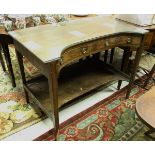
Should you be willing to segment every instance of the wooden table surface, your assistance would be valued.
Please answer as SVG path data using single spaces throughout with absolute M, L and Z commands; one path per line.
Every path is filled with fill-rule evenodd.
M 136 26 L 128 24 L 127 23 L 116 20 L 111 16 L 98 16 L 96 17 L 82 18 L 76 20 L 72 20 L 64 26 L 58 26 L 54 27 L 50 25 L 45 25 L 19 30 L 13 31 L 8 34 L 12 36 L 12 37 L 23 45 L 43 62 L 50 62 L 54 60 L 59 59 L 63 50 L 64 50 L 70 46 L 89 40 L 90 38 L 93 39 L 109 35 L 126 32 L 131 33 L 138 33 L 143 34 L 147 32 L 147 31 L 141 28 L 137 28 Z
M 143 120 L 154 128 L 155 128 L 155 116 L 154 118 L 155 112 L 155 86 L 151 88 L 152 89 L 147 92 L 137 100 L 136 105 L 136 109 L 138 114 Z

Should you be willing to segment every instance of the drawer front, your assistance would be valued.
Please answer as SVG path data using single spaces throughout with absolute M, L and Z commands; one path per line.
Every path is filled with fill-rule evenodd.
M 84 44 L 73 47 L 69 49 L 62 53 L 61 60 L 61 64 L 64 65 L 68 63 L 76 60 L 90 55 L 100 51 L 104 49 L 105 48 L 104 44 L 103 39 L 100 40 L 92 41 L 88 43 L 84 43 Z
M 115 37 L 108 39 L 105 40 L 104 43 L 106 47 L 116 46 L 120 45 L 131 46 L 139 46 L 141 41 L 142 40 L 138 37 L 125 36 L 121 36 L 119 37 Z
M 112 37 L 106 38 L 108 39 L 103 38 L 92 41 L 85 43 L 80 44 L 70 48 L 63 52 L 61 56 L 61 65 L 64 66 L 64 65 L 79 59 L 85 57 L 102 51 L 105 50 L 122 45 L 125 46 L 139 46 L 142 38 L 134 36 L 135 37 L 131 36 L 123 35 L 125 36 Z
M 87 45 L 85 45 L 78 47 L 74 47 L 64 52 L 61 57 L 62 59 L 62 63 L 66 63 L 70 61 L 75 61 L 73 60 L 80 59 L 81 58 L 89 55 L 92 47 L 91 46 L 86 44 Z
M 145 49 L 150 49 L 151 48 L 151 44 L 153 39 L 153 34 L 154 36 L 153 32 L 149 32 L 146 36 L 144 44 Z
M 114 37 L 106 39 L 105 39 L 98 41 L 94 42 L 93 45 L 92 49 L 91 54 L 96 53 L 100 50 L 101 52 L 101 50 L 105 50 L 119 46 L 130 46 L 139 47 L 141 42 L 141 38 L 139 37 L 133 36 L 135 37 L 127 36 L 120 36 L 118 37 Z

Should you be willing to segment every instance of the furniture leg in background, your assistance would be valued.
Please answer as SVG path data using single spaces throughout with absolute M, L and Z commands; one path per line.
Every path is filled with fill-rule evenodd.
M 113 63 L 114 56 L 115 48 L 112 48 L 110 52 L 110 58 L 109 63 Z M 105 50 L 104 57 L 104 63 L 106 64 L 108 60 L 108 56 L 109 50 Z
M 121 71 L 126 72 L 128 67 L 130 55 L 131 55 L 131 51 L 130 48 L 124 48 L 123 56 L 122 61 L 121 67 Z M 119 90 L 121 88 L 122 80 L 119 80 L 118 83 L 117 89 Z
M 110 63 L 113 63 L 114 56 L 115 48 L 112 48 L 111 50 L 110 59 Z
M 0 62 L 3 70 L 5 73 L 6 70 L 3 58 L 2 53 L 2 48 L 0 44 Z
M 16 54 L 19 66 L 21 75 L 21 79 L 22 79 L 23 86 L 26 85 L 26 81 L 24 69 L 23 61 L 23 57 L 16 49 Z M 24 89 L 25 94 L 26 102 L 29 103 L 29 97 L 27 91 Z
M 7 66 L 10 76 L 13 88 L 14 87 L 16 87 L 16 84 L 14 75 L 11 61 L 9 50 L 8 45 L 4 43 L 2 43 L 2 47 L 4 54 L 4 55 L 6 62 Z
M 50 65 L 49 63 L 49 70 L 48 68 L 49 72 L 48 81 L 49 87 L 50 101 L 52 116 L 51 116 L 53 121 L 54 129 L 54 136 L 56 141 L 57 139 L 57 138 L 59 127 L 59 115 L 58 100 L 58 83 L 57 68 L 57 61 L 54 62 L 53 61 Z
M 133 85 L 135 78 L 137 70 L 139 66 L 140 59 L 143 51 L 145 38 L 145 34 L 142 38 L 141 43 L 141 45 L 138 49 L 136 53 L 136 56 L 135 57 L 133 66 L 134 66 L 133 70 L 132 70 L 129 83 L 126 95 L 126 99 L 128 99 Z
M 107 63 L 108 55 L 108 50 L 105 50 L 104 57 L 104 63 L 106 64 Z

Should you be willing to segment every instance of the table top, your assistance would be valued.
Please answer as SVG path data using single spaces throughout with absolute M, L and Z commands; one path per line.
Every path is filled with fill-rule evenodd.
M 155 86 L 152 87 L 152 88 L 137 100 L 136 104 L 136 108 L 137 112 L 142 119 L 146 122 L 153 127 L 155 127 L 155 116 L 154 118 L 155 110 Z
M 114 19 L 114 17 L 110 16 L 97 16 L 95 17 L 81 18 L 76 20 L 72 20 L 67 23 L 63 26 L 55 26 L 55 27 L 49 24 L 20 30 L 13 31 L 9 32 L 9 35 L 19 42 L 25 47 L 42 61 L 45 63 L 53 61 L 60 58 L 62 51 L 71 46 L 87 41 L 102 37 L 104 37 L 115 34 L 124 33 L 134 33 L 143 34 L 147 33 L 147 31 L 143 29 L 127 23 Z

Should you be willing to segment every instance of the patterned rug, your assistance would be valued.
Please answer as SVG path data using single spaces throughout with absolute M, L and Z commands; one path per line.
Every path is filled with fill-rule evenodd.
M 107 98 L 84 111 L 71 118 L 60 125 L 60 127 L 59 134 L 57 139 L 61 141 L 67 141 L 71 140 L 78 141 L 88 141 L 92 140 L 101 141 L 107 141 L 130 140 L 137 132 L 143 128 L 143 124 L 139 120 L 136 115 L 135 112 L 135 105 L 136 99 L 140 96 L 145 93 L 146 90 L 143 89 L 137 86 L 134 86 L 130 95 L 129 99 L 125 100 L 126 88 L 126 87 L 113 94 L 113 95 Z M 51 130 L 34 140 L 54 140 L 53 134 L 53 130 Z
M 16 81 L 17 87 L 13 88 L 8 74 L 7 72 L 3 72 L 1 66 L 0 67 L 0 116 L 0 140 L 1 140 L 13 134 L 38 122 L 45 118 L 45 117 L 39 110 L 35 111 L 31 106 L 26 104 L 22 85 L 20 78 L 19 69 L 15 55 L 15 52 L 13 48 L 10 48 L 10 51 L 12 63 Z M 36 75 L 37 74 L 37 70 L 25 59 L 24 60 L 25 67 L 26 73 L 26 77 L 30 79 L 32 75 Z

